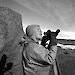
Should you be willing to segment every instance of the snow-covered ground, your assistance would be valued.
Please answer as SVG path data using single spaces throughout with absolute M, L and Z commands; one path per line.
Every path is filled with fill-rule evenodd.
M 58 43 L 57 46 L 59 46 L 64 49 L 75 49 L 75 45 L 65 45 Z

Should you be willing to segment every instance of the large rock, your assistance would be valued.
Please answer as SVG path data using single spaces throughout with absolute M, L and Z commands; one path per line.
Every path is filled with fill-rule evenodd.
M 24 32 L 23 31 L 22 22 L 21 15 L 18 13 L 6 7 L 0 7 L 0 59 L 1 61 L 1 57 L 5 54 L 7 57 L 7 58 L 6 62 L 4 66 L 6 67 L 7 65 L 6 64 L 10 62 L 13 63 L 12 68 L 4 73 L 4 75 L 23 75 L 22 60 L 22 53 L 23 47 L 19 45 L 19 43 L 22 36 L 23 38 Z

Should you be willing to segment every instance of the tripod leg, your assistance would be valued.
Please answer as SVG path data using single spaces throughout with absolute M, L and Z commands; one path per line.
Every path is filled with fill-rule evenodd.
M 53 64 L 54 72 L 55 75 L 62 75 L 60 69 L 57 59 L 56 58 Z
M 58 75 L 58 71 L 55 59 L 53 63 L 54 75 Z

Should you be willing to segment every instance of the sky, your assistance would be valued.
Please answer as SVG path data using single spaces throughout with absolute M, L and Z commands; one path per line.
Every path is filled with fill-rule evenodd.
M 58 36 L 56 37 L 59 39 L 74 39 L 75 41 L 75 0 L 0 0 L 0 6 L 8 7 L 16 11 L 22 15 L 22 22 L 24 30 L 25 32 L 25 27 L 26 29 L 27 25 L 32 24 L 36 24 L 40 25 L 41 28 L 43 32 L 48 30 L 49 29 L 53 31 L 57 31 L 55 30 L 60 29 L 60 32 Z

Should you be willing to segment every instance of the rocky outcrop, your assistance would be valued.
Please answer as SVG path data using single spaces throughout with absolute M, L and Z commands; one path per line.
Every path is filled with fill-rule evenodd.
M 8 67 L 8 65 L 6 64 L 11 63 L 13 64 L 11 66 L 9 65 L 11 68 L 5 71 L 2 75 L 23 75 L 22 60 L 22 53 L 23 47 L 19 45 L 20 40 L 24 35 L 22 24 L 22 22 L 21 15 L 18 13 L 6 7 L 0 7 L 0 61 L 1 61 L 4 54 L 7 58 L 5 63 L 4 64 L 4 68 Z

